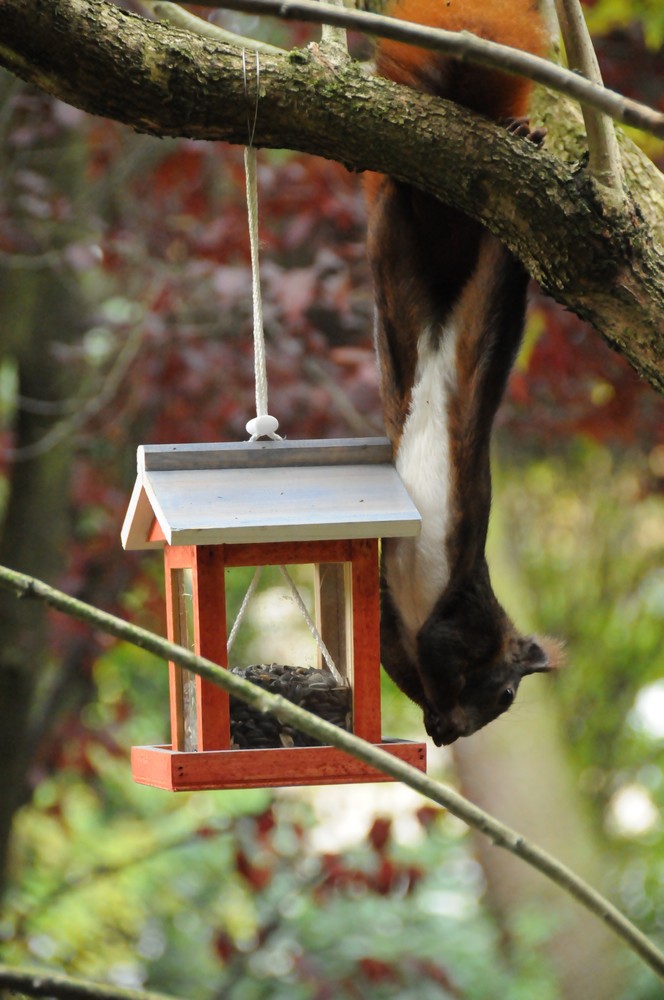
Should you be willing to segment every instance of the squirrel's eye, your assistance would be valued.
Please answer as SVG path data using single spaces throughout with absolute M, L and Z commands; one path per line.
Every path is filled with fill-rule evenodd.
M 512 703 L 514 699 L 515 695 L 514 689 L 510 687 L 506 687 L 502 692 L 499 698 L 499 706 L 504 709 L 509 708 Z

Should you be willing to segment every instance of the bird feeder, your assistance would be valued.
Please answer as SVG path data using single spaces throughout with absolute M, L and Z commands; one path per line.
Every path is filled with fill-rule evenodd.
M 138 449 L 138 476 L 121 534 L 125 549 L 164 549 L 167 638 L 228 669 L 225 580 L 227 568 L 313 564 L 316 627 L 350 691 L 351 732 L 423 770 L 426 766 L 424 743 L 382 738 L 380 696 L 379 598 L 378 540 L 382 537 L 418 534 L 421 520 L 392 463 L 387 439 L 361 439 L 346 441 L 259 441 L 243 443 L 145 446 Z M 332 746 L 236 747 L 231 739 L 232 705 L 225 690 L 170 663 L 171 745 L 133 747 L 132 770 L 135 781 L 172 790 L 324 784 L 390 780 L 377 770 Z

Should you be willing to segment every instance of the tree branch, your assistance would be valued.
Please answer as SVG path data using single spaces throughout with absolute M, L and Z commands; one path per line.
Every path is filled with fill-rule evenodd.
M 260 89 L 255 145 L 298 150 L 339 160 L 351 169 L 380 171 L 425 190 L 482 222 L 512 249 L 548 293 L 589 322 L 655 386 L 664 393 L 664 339 L 661 335 L 661 317 L 664 313 L 664 267 L 651 230 L 639 211 L 618 211 L 604 201 L 597 186 L 580 164 L 565 164 L 457 106 L 365 74 L 356 63 L 331 63 L 316 46 L 284 56 L 260 56 Z M 1 2 L 0 63 L 50 93 L 86 111 L 108 117 L 155 135 L 177 135 L 247 144 L 247 103 L 242 66 L 242 51 L 133 15 L 105 0 L 50 0 L 49 4 Z
M 582 103 L 581 107 L 587 134 L 589 153 L 589 168 L 598 181 L 622 196 L 623 188 L 623 173 L 619 149 L 614 127 L 609 117 Z M 601 86 L 603 82 L 599 65 L 579 0 L 555 0 L 556 8 L 570 68 L 582 72 L 587 79 Z
M 535 82 L 560 92 L 609 115 L 614 119 L 664 138 L 664 115 L 645 105 L 616 93 L 544 59 L 476 36 L 468 32 L 453 32 L 401 21 L 397 18 L 364 11 L 352 10 L 316 0 L 199 0 L 199 5 L 276 16 L 285 19 L 332 25 L 362 32 L 369 35 L 402 41 L 424 48 L 444 53 L 460 60 L 501 69 L 529 78 Z
M 216 42 L 244 47 L 252 51 L 256 51 L 270 55 L 285 54 L 285 50 L 265 42 L 255 39 L 238 35 L 191 13 L 169 0 L 140 0 L 141 5 L 157 19 L 165 21 L 176 27 L 207 37 Z
M 0 965 L 0 987 L 12 990 L 20 990 L 22 996 L 37 997 L 56 997 L 60 1000 L 178 1000 L 171 995 L 119 987 L 104 986 L 89 980 L 75 978 L 62 974 L 46 972 L 40 969 L 16 968 L 6 965 Z
M 346 752 L 408 786 L 445 808 L 470 826 L 484 834 L 496 845 L 504 848 L 539 871 L 574 898 L 609 927 L 664 980 L 664 956 L 649 939 L 610 902 L 555 858 L 451 789 L 377 747 L 300 708 L 281 696 L 272 694 L 211 662 L 146 630 L 90 606 L 55 589 L 36 579 L 0 566 L 0 585 L 22 598 L 35 598 L 93 627 L 139 647 L 166 661 L 171 661 L 213 683 L 262 712 L 278 713 L 280 718 L 294 727 Z

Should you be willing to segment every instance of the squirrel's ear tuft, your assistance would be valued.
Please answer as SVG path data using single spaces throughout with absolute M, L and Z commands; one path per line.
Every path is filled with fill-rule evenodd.
M 564 641 L 548 636 L 538 637 L 537 641 L 546 655 L 548 663 L 547 669 L 550 671 L 558 670 L 564 667 L 566 662 Z
M 529 638 L 522 640 L 523 644 L 520 660 L 521 672 L 522 676 L 540 672 L 548 672 L 559 669 L 564 660 L 563 645 L 556 640 L 548 637 L 541 638 Z

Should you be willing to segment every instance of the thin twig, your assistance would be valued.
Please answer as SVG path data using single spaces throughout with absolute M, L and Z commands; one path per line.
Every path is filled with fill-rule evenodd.
M 554 857 L 447 786 L 430 778 L 415 768 L 373 745 L 304 710 L 281 696 L 272 694 L 217 665 L 148 631 L 75 599 L 34 578 L 0 566 L 0 584 L 22 598 L 35 598 L 91 626 L 139 647 L 166 661 L 171 661 L 215 684 L 263 713 L 278 713 L 280 718 L 294 727 L 346 752 L 434 801 L 489 838 L 496 845 L 504 848 L 538 870 L 599 918 L 664 980 L 664 954 L 626 917 L 609 901 Z
M 40 897 L 31 899 L 29 908 L 19 915 L 13 930 L 15 938 L 24 939 L 33 927 L 38 926 L 42 917 L 62 900 L 105 879 L 112 879 L 144 865 L 156 858 L 162 858 L 167 852 L 179 850 L 200 843 L 200 836 L 197 830 L 189 830 L 184 834 L 170 835 L 143 848 L 130 857 L 123 856 L 121 860 L 91 868 L 74 877 L 67 873 L 62 872 L 62 880 Z M 225 835 L 226 831 L 219 829 L 219 835 Z
M 322 29 L 320 46 L 322 50 L 338 55 L 344 61 L 348 61 L 350 57 L 348 51 L 347 33 L 345 28 L 328 24 L 323 24 Z M 343 9 L 344 5 L 343 0 L 329 0 L 332 5 Z
M 614 119 L 664 138 L 664 115 L 645 105 L 600 86 L 566 69 L 537 56 L 477 37 L 468 32 L 457 33 L 401 21 L 395 18 L 363 11 L 352 10 L 313 0 L 199 0 L 200 6 L 219 7 L 309 22 L 335 25 L 367 34 L 401 41 L 444 53 L 460 60 L 484 65 L 527 77 L 535 82 L 560 92 L 609 115 Z
M 75 978 L 62 974 L 47 972 L 41 969 L 16 968 L 6 965 L 0 965 L 0 988 L 20 991 L 22 996 L 39 997 L 56 997 L 60 1000 L 178 1000 L 174 996 L 135 989 L 102 985 L 89 980 Z
M 332 403 L 337 409 L 355 436 L 369 436 L 381 433 L 382 424 L 379 418 L 372 419 L 372 415 L 363 413 L 355 406 L 347 390 L 342 387 L 342 380 L 337 380 L 330 375 L 319 362 L 312 357 L 304 357 L 302 364 L 305 374 L 317 382 L 328 394 Z
M 187 30 L 221 43 L 237 46 L 268 55 L 284 55 L 286 50 L 262 41 L 241 35 L 211 23 L 189 12 L 169 0 L 140 0 L 141 6 L 158 19 L 180 28 Z
M 589 170 L 598 182 L 622 195 L 624 174 L 615 129 L 611 118 L 582 103 L 581 108 L 586 129 L 589 153 Z M 600 68 L 579 0 L 554 0 L 570 69 L 581 72 L 591 82 L 603 87 Z
M 76 401 L 67 401 L 68 414 L 55 424 L 40 438 L 30 444 L 6 448 L 3 453 L 13 461 L 29 461 L 47 453 L 101 412 L 113 400 L 142 345 L 142 329 L 139 324 L 128 331 L 127 338 L 117 354 L 110 369 L 101 383 L 94 386 L 94 392 L 90 392 L 86 399 L 80 401 L 79 408 L 72 412 L 72 407 Z

